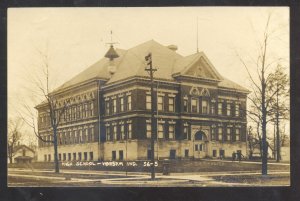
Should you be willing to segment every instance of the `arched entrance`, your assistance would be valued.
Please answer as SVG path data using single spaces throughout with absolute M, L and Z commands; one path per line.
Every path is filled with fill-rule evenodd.
M 200 130 L 194 134 L 193 143 L 194 141 L 194 158 L 205 158 L 203 157 L 207 156 L 207 144 L 208 140 L 207 139 L 207 135 L 204 131 Z

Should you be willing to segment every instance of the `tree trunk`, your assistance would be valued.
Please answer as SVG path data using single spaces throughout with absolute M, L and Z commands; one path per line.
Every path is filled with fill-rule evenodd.
M 10 164 L 12 164 L 13 158 L 13 145 L 12 145 L 10 147 L 9 145 L 9 150 L 8 157 L 9 155 Z
M 262 70 L 262 83 L 261 81 L 262 89 L 262 102 L 261 106 L 262 112 L 262 175 L 267 175 L 268 169 L 267 165 L 268 159 L 268 149 L 266 135 L 266 127 L 267 123 L 266 119 L 267 117 L 266 100 L 266 85 L 264 77 L 264 70 Z
M 58 154 L 57 139 L 57 129 L 55 128 L 53 128 L 54 140 L 53 139 L 54 149 L 54 157 L 55 169 L 55 173 L 59 173 L 59 167 Z
M 276 86 L 277 86 L 276 102 L 277 107 L 276 116 L 276 135 L 277 141 L 276 139 L 277 147 L 277 157 L 276 161 L 279 162 L 281 160 L 280 149 L 280 140 L 279 125 L 279 96 L 278 85 L 278 81 Z
M 274 159 L 278 158 L 277 157 L 277 153 L 276 149 L 277 151 L 276 144 L 277 146 L 276 141 L 276 124 L 274 124 L 274 128 L 273 139 L 273 148 L 274 146 L 273 151 Z

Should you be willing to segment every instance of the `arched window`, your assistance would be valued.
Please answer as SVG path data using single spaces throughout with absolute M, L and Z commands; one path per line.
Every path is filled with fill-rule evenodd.
M 195 135 L 195 140 L 205 140 L 206 136 L 204 132 L 202 131 L 198 131 Z

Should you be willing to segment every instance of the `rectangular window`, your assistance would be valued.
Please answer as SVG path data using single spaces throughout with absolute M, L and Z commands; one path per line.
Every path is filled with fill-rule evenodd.
M 84 152 L 84 161 L 87 161 L 87 152 Z
M 47 155 L 45 153 L 44 157 L 44 161 L 47 161 Z
M 48 154 L 48 161 L 51 161 L 51 156 L 52 155 Z
M 183 136 L 186 141 L 188 138 L 188 127 L 186 126 L 184 126 L 183 131 Z
M 112 140 L 111 139 L 110 127 L 108 125 L 106 128 L 106 140 L 108 141 Z
M 117 111 L 117 103 L 116 99 L 113 99 L 112 105 L 113 109 L 113 110 L 114 115 Z
M 66 137 L 66 144 L 71 144 L 71 131 L 68 131 Z
M 176 157 L 176 150 L 170 150 L 170 159 L 175 159 Z
M 124 110 L 124 99 L 122 96 L 120 99 L 120 112 L 123 112 Z
M 183 110 L 184 112 L 188 112 L 188 100 L 184 100 L 183 105 Z
M 169 97 L 168 104 L 169 102 L 169 112 L 174 112 L 175 107 L 173 106 L 175 106 L 174 101 L 175 103 L 175 99 L 173 97 Z
M 63 153 L 63 161 L 66 161 L 66 153 Z
M 70 121 L 71 119 L 71 108 L 69 108 L 67 109 L 68 113 L 68 119 L 66 120 Z
M 127 109 L 129 112 L 132 108 L 132 100 L 131 95 L 128 95 L 127 98 Z
M 76 106 L 73 106 L 72 109 L 73 110 L 72 113 L 72 120 L 76 120 Z
M 219 127 L 218 130 L 218 140 L 221 141 L 223 140 L 223 136 L 222 127 Z
M 175 126 L 173 125 L 169 125 L 169 139 L 174 139 L 175 136 L 174 129 Z
M 199 144 L 199 151 L 203 151 L 203 145 L 201 144 Z
M 124 160 L 123 151 L 124 150 L 119 150 L 119 160 Z
M 239 104 L 235 104 L 235 116 L 238 117 L 240 116 L 240 108 Z
M 187 158 L 189 157 L 189 150 L 187 149 L 185 149 L 185 156 L 184 154 L 185 158 Z
M 216 140 L 216 131 L 215 133 L 216 129 L 215 128 L 211 128 L 211 140 Z
M 123 141 L 125 139 L 125 135 L 124 126 L 122 123 L 120 126 L 120 136 Z
M 217 157 L 217 150 L 213 150 L 213 157 Z
M 191 112 L 196 113 L 198 112 L 198 99 L 192 98 L 191 101 Z
M 87 108 L 88 107 L 87 103 L 84 104 L 84 108 L 83 111 L 84 109 L 83 114 L 83 118 L 86 118 L 87 116 L 87 111 L 88 113 Z
M 127 127 L 127 131 L 128 139 L 132 139 L 132 124 L 130 123 L 128 123 Z
M 110 103 L 111 102 L 107 101 L 105 103 L 105 114 L 108 115 L 110 114 Z
M 77 105 L 76 114 L 76 119 L 79 119 L 80 117 L 80 105 Z
M 157 103 L 158 104 L 157 107 L 158 111 L 163 111 L 164 106 L 163 101 L 163 96 L 158 96 Z
M 240 129 L 238 128 L 234 129 L 236 130 L 235 135 L 235 140 L 238 141 L 240 140 Z
M 58 155 L 58 160 L 61 161 L 62 159 L 60 152 Z
M 76 161 L 76 153 L 73 153 L 73 160 Z
M 215 103 L 211 103 L 211 114 L 214 115 L 215 115 Z
M 195 144 L 195 151 L 198 151 L 198 144 Z
M 64 131 L 62 134 L 62 141 L 61 139 L 63 145 L 64 143 L 65 145 L 65 138 L 66 140 L 65 133 Z
M 71 153 L 68 153 L 68 161 L 71 161 Z
M 88 140 L 89 136 L 88 138 L 89 134 L 88 133 L 89 129 L 87 128 L 85 129 L 84 130 L 84 143 L 88 142 L 89 138 Z
M 78 143 L 78 134 L 76 129 L 74 132 L 73 130 L 74 136 L 74 143 Z
M 89 152 L 89 160 L 91 161 L 95 160 L 93 158 L 93 152 Z
M 82 105 L 79 105 L 79 118 L 82 118 L 83 115 L 82 110 Z
M 79 131 L 79 143 L 83 143 L 83 132 L 81 128 Z
M 227 112 L 227 116 L 231 116 L 231 104 L 229 103 L 227 103 L 227 108 L 226 106 L 227 110 L 226 109 Z
M 116 160 L 116 151 L 112 151 L 112 160 Z
M 117 140 L 117 127 L 115 124 L 113 127 L 113 140 Z
M 219 154 L 220 158 L 224 158 L 225 156 L 225 150 L 220 149 L 219 152 Z
M 94 140 L 94 128 L 89 128 L 88 139 L 89 142 L 93 142 Z
M 81 161 L 82 159 L 82 153 L 80 152 L 78 152 L 78 160 Z
M 163 139 L 164 137 L 164 129 L 163 124 L 158 124 L 158 137 L 159 139 Z
M 152 127 L 151 123 L 147 123 L 146 126 L 146 136 L 149 140 L 151 137 L 151 131 L 152 133 L 151 127 Z
M 226 137 L 227 135 L 226 140 L 229 141 L 231 140 L 231 128 L 227 128 L 227 130 Z
M 202 112 L 203 114 L 207 114 L 208 112 L 208 101 L 206 100 L 202 100 Z
M 146 95 L 146 108 L 147 110 L 151 110 L 151 95 Z
M 94 116 L 94 103 L 92 101 L 90 104 L 90 116 Z
M 224 103 L 220 102 L 218 104 L 218 115 L 222 115 L 223 114 L 223 110 L 222 112 L 223 108 L 223 104 Z

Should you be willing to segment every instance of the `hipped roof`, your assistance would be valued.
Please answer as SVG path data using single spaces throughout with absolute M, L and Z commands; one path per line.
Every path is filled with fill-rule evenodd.
M 196 53 L 185 57 L 170 49 L 166 46 L 160 44 L 154 40 L 150 40 L 127 50 L 115 49 L 119 57 L 114 59 L 114 65 L 116 66 L 116 70 L 114 74 L 110 74 L 108 69 L 109 63 L 109 59 L 104 57 L 71 79 L 55 90 L 53 92 L 61 91 L 67 88 L 72 87 L 84 82 L 95 79 L 99 79 L 107 81 L 106 84 L 114 83 L 131 77 L 140 76 L 149 76 L 145 69 L 145 55 L 151 52 L 152 56 L 153 67 L 158 69 L 154 78 L 174 81 L 176 76 L 180 75 L 184 75 L 187 70 L 199 60 L 205 61 L 205 65 L 201 66 L 202 70 L 209 72 L 213 79 L 219 81 L 218 86 L 225 88 L 246 92 L 250 92 L 243 87 L 221 76 L 210 62 L 203 52 Z M 203 76 L 204 80 L 208 78 Z

